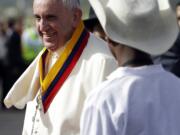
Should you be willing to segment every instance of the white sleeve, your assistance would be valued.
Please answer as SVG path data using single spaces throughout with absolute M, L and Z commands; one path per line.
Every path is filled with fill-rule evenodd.
M 81 121 L 80 126 L 81 128 L 80 135 L 116 135 L 115 126 L 114 128 L 113 123 L 110 115 L 107 108 L 107 111 L 106 108 L 103 107 L 99 109 L 96 107 L 92 106 L 88 107 L 86 105 L 82 113 Z
M 35 72 L 38 76 L 38 70 L 35 70 L 38 68 L 37 64 L 39 60 L 39 58 L 42 53 L 42 50 L 37 57 L 35 59 L 18 79 L 13 85 L 12 87 L 6 96 L 4 100 L 4 103 L 8 109 L 9 108 L 12 106 L 15 106 L 16 108 L 23 109 L 28 101 L 30 100 L 33 95 L 33 98 L 36 94 L 34 93 L 38 92 L 31 88 L 35 88 L 38 89 L 39 87 L 38 85 L 39 81 L 37 84 L 31 83 L 35 81 L 33 80 L 38 78 L 35 76 Z

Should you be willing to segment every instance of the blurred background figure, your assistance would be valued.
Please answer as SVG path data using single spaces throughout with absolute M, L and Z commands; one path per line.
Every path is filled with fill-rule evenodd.
M 89 31 L 93 33 L 97 36 L 103 39 L 104 40 L 105 40 L 105 36 L 106 36 L 104 31 L 101 25 L 100 24 L 100 23 L 95 14 L 92 8 L 90 8 L 89 15 L 83 19 L 85 26 Z
M 1 18 L 0 20 L 0 90 L 1 94 L 3 90 L 2 86 L 2 82 L 4 75 L 5 68 L 6 54 L 7 52 L 5 46 L 6 38 L 5 23 Z
M 23 58 L 25 62 L 26 66 L 27 67 L 34 59 L 43 47 L 42 46 L 42 42 L 35 27 L 31 26 L 32 27 L 29 27 L 25 29 L 24 30 L 22 36 L 23 53 Z
M 180 77 L 180 32 L 172 48 L 170 48 L 167 52 L 162 55 L 158 56 L 154 56 L 152 57 L 154 61 L 155 64 L 157 64 L 161 63 L 166 70 L 171 72 L 177 76 Z M 176 6 L 176 9 L 177 19 L 179 27 L 180 27 L 180 2 L 178 2 Z
M 6 50 L 5 46 L 6 36 L 5 23 L 1 18 L 0 21 L 0 64 L 3 64 L 6 56 Z
M 100 24 L 99 20 L 98 20 L 96 15 L 95 15 L 94 11 L 90 5 L 89 2 L 86 1 L 85 3 L 84 0 L 80 0 L 81 7 L 83 12 L 83 16 L 82 16 L 84 23 L 84 24 L 88 31 L 89 31 L 94 34 L 98 37 L 99 37 L 104 40 L 105 40 L 105 38 L 106 36 L 104 31 L 101 25 Z
M 14 83 L 24 70 L 25 67 L 24 62 L 22 58 L 22 51 L 21 38 L 23 27 L 23 18 L 21 17 L 9 17 L 7 21 L 7 33 L 6 31 L 7 38 L 5 44 L 5 45 L 7 52 L 5 64 L 5 69 L 3 79 L 3 87 L 2 98 L 4 99 L 7 93 L 11 87 L 13 83 Z
M 1 14 L 0 21 L 0 100 L 1 98 L 0 106 L 2 106 L 2 109 L 5 109 L 2 101 L 6 94 L 8 92 L 12 85 L 22 73 L 24 70 L 36 56 L 41 49 L 41 42 L 34 27 L 32 27 L 33 23 L 33 18 L 32 9 L 31 4 L 32 6 L 32 1 L 18 0 L 1 0 L 0 3 L 0 10 Z

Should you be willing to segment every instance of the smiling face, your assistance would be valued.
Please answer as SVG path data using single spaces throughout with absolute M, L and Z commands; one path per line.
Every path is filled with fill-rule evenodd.
M 71 37 L 75 28 L 74 23 L 73 14 L 73 10 L 67 8 L 63 6 L 62 2 L 59 0 L 34 0 L 33 7 L 34 16 L 35 18 L 36 26 L 40 36 L 41 36 L 44 46 L 48 49 L 52 51 L 56 51 L 59 48 L 65 45 L 65 44 Z

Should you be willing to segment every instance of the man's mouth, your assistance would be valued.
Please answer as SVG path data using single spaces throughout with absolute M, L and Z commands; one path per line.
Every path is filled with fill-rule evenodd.
M 55 33 L 52 33 L 48 34 L 43 34 L 43 39 L 48 40 L 49 40 L 55 37 L 57 35 Z

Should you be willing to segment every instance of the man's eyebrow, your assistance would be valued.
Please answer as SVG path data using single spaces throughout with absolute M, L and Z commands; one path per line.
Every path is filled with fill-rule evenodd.
M 56 15 L 51 14 L 47 14 L 46 17 L 56 17 Z
M 37 14 L 33 14 L 34 17 L 39 17 L 39 15 Z

